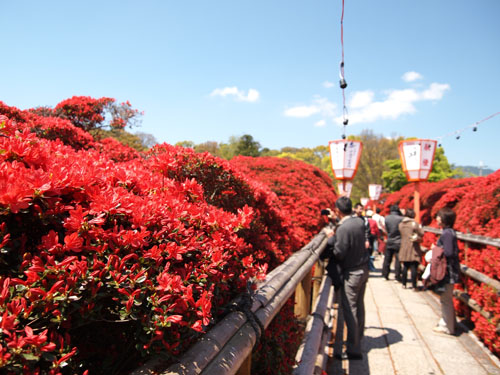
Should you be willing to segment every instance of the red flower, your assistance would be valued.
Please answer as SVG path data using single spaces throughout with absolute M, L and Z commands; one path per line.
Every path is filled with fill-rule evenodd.
M 76 232 L 64 237 L 65 248 L 70 251 L 77 252 L 81 252 L 82 250 L 83 243 L 84 241 Z

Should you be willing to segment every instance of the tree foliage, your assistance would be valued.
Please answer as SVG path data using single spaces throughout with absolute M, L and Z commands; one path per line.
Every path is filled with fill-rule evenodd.
M 252 156 L 254 157 L 262 155 L 260 143 L 254 139 L 251 135 L 246 134 L 240 137 L 232 136 L 230 137 L 228 143 L 219 143 L 215 141 L 209 141 L 198 144 L 195 144 L 191 141 L 182 141 L 175 144 L 178 146 L 192 148 L 199 153 L 207 152 L 215 156 L 217 156 L 230 161 L 234 157 L 239 155 L 246 156 Z
M 400 137 L 388 138 L 380 134 L 375 134 L 370 130 L 363 130 L 359 136 L 351 136 L 349 139 L 361 141 L 363 144 L 363 148 L 356 176 L 352 182 L 353 186 L 351 197 L 354 201 L 359 201 L 361 197 L 368 197 L 368 184 L 383 184 L 383 180 L 382 176 L 387 167 L 385 166 L 384 162 L 390 159 L 394 159 L 398 157 L 397 145 L 401 139 Z
M 398 150 L 398 145 L 404 138 L 400 136 L 385 137 L 381 134 L 376 134 L 371 130 L 364 130 L 357 136 L 350 136 L 349 139 L 363 142 L 363 148 L 357 173 L 353 181 L 353 188 L 351 194 L 351 199 L 356 202 L 362 197 L 368 196 L 368 184 L 382 184 L 384 192 L 395 192 L 408 183 L 401 167 Z M 321 145 L 311 148 L 284 147 L 279 150 L 273 150 L 266 148 L 261 149 L 259 144 L 250 134 L 239 137 L 232 136 L 227 143 L 207 142 L 197 145 L 189 141 L 180 142 L 176 145 L 193 148 L 198 152 L 208 152 L 216 156 L 229 160 L 239 155 L 248 156 L 275 156 L 295 160 L 299 160 L 315 166 L 325 172 L 334 180 L 334 176 L 331 167 L 330 155 L 328 145 Z M 463 176 L 459 169 L 454 168 L 449 163 L 442 148 L 437 148 L 433 166 L 433 170 L 428 181 L 439 181 L 446 178 Z
M 155 137 L 151 134 L 143 132 L 137 132 L 133 133 L 139 138 L 143 147 L 148 149 L 153 147 L 157 144 L 159 143 Z
M 49 115 L 53 117 L 58 117 L 70 120 L 76 126 L 86 131 L 90 131 L 103 128 L 108 129 L 122 129 L 139 125 L 141 113 L 137 110 L 132 108 L 130 102 L 116 103 L 115 99 L 105 97 L 97 99 L 84 96 L 74 96 L 57 104 L 55 108 L 51 110 L 46 107 L 38 111 L 38 115 Z

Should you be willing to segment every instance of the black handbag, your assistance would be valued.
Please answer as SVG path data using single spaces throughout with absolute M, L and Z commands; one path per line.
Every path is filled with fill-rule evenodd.
M 333 285 L 335 290 L 336 290 L 343 286 L 344 283 L 342 269 L 339 264 L 337 264 L 333 258 L 331 258 L 326 268 L 328 276 L 332 279 L 332 285 Z
M 445 292 L 445 288 L 446 282 L 443 280 L 441 280 L 441 281 L 435 284 L 431 285 L 431 287 L 430 287 L 435 293 L 440 295 L 444 293 Z

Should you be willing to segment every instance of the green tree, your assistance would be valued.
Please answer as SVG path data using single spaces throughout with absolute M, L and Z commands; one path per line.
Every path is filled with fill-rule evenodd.
M 221 143 L 218 152 L 217 156 L 218 156 L 227 160 L 229 160 L 233 158 L 233 157 L 237 155 L 237 146 L 239 142 L 240 138 L 235 136 L 231 136 L 229 139 L 228 143 Z
M 382 177 L 387 168 L 385 165 L 386 160 L 394 159 L 398 157 L 398 151 L 397 146 L 402 137 L 396 137 L 388 138 L 380 134 L 375 134 L 370 130 L 363 130 L 359 136 L 350 136 L 349 139 L 361 141 L 363 144 L 363 148 L 356 176 L 352 182 L 353 186 L 351 198 L 354 202 L 358 202 L 361 197 L 368 197 L 368 188 L 369 184 L 383 184 L 384 181 Z
M 212 141 L 208 141 L 194 146 L 194 150 L 199 153 L 208 152 L 213 155 L 217 155 L 219 148 L 218 142 Z
M 128 132 L 123 129 L 115 129 L 108 130 L 102 129 L 95 129 L 90 132 L 96 140 L 100 140 L 106 138 L 113 138 L 117 140 L 121 143 L 130 147 L 138 151 L 145 151 L 149 148 L 143 144 L 142 139 L 138 135 Z
M 195 146 L 194 142 L 185 140 L 186 141 L 181 141 L 176 143 L 175 146 L 178 146 L 188 148 L 194 148 Z
M 143 132 L 135 132 L 135 135 L 140 139 L 143 146 L 148 149 L 158 144 L 158 142 L 155 137 L 151 134 Z
M 268 155 L 289 158 L 291 159 L 300 160 L 313 165 L 326 172 L 333 178 L 333 173 L 331 169 L 331 166 L 328 146 L 322 145 L 313 148 L 305 148 L 283 147 L 278 153 L 274 150 L 267 151 L 265 154 Z
M 239 138 L 239 140 L 236 146 L 236 155 L 251 156 L 260 156 L 260 150 L 261 146 L 259 142 L 255 141 L 251 135 L 245 134 Z

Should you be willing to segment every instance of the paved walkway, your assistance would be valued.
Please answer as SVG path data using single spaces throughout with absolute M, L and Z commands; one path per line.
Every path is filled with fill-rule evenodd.
M 438 299 L 430 292 L 415 292 L 410 289 L 403 289 L 402 285 L 391 280 L 388 281 L 381 277 L 382 256 L 374 262 L 378 270 L 371 273 L 365 297 L 366 317 L 366 328 L 363 343 L 363 360 L 337 360 L 329 357 L 327 375 L 338 375 L 342 374 L 361 375 L 369 374 L 378 375 L 428 375 L 432 374 L 469 375 L 500 374 L 500 362 L 485 350 L 472 333 L 460 324 L 457 337 L 434 333 L 432 329 L 440 318 L 440 307 Z M 333 343 L 330 349 L 331 356 Z

